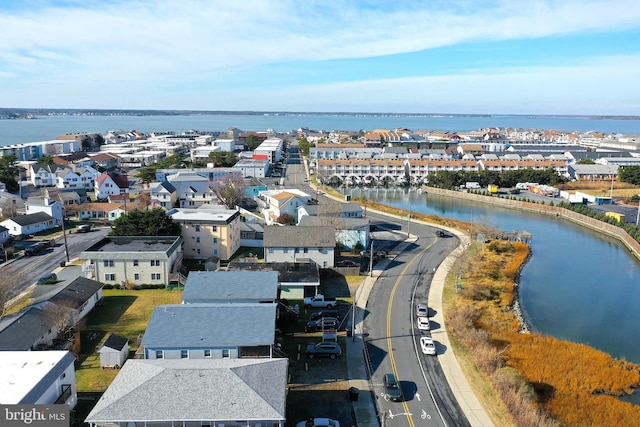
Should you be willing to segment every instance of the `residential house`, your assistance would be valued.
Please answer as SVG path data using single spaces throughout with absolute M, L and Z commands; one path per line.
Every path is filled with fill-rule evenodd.
M 117 174 L 110 172 L 104 172 L 95 179 L 95 183 L 94 190 L 96 199 L 101 200 L 106 199 L 109 195 L 118 194 L 129 194 L 129 184 L 127 176 Z
M 56 219 L 57 220 L 62 220 L 64 213 L 64 206 L 62 202 L 45 197 L 29 197 L 25 203 L 25 210 L 27 215 L 39 212 L 43 212 Z
M 326 216 L 307 216 L 302 217 L 297 227 L 320 226 L 331 226 L 334 230 L 336 243 L 346 250 L 351 250 L 358 247 L 362 249 L 368 248 L 370 241 L 370 222 L 368 218 L 347 217 L 349 218 Z
M 66 208 L 66 212 L 67 216 L 74 216 L 81 220 L 99 220 L 114 221 L 121 216 L 125 214 L 125 203 L 104 203 L 96 202 L 94 203 L 84 203 L 80 205 L 71 205 Z
M 269 171 L 270 165 L 269 160 L 263 159 L 241 159 L 232 167 L 241 172 L 243 177 L 248 178 L 250 177 L 255 178 L 263 178 L 267 176 Z
M 264 227 L 262 224 L 255 222 L 240 222 L 240 245 L 246 247 L 256 247 L 256 248 L 264 246 Z
M 50 346 L 58 336 L 59 332 L 53 323 L 51 318 L 49 309 L 50 303 L 47 301 L 29 306 L 16 313 L 8 315 L 0 319 L 0 354 L 4 351 L 20 351 L 27 352 L 43 346 Z
M 111 153 L 100 153 L 96 154 L 91 154 L 90 157 L 95 163 L 96 167 L 100 168 L 102 170 L 111 171 L 120 168 L 120 158 L 118 155 Z
M 267 191 L 268 189 L 267 185 L 263 183 L 255 177 L 253 178 L 248 178 L 243 180 L 243 189 L 244 187 L 243 196 L 246 199 L 254 199 L 262 191 Z
M 164 181 L 160 182 L 156 182 L 150 183 L 150 204 L 152 208 L 160 207 L 166 210 L 172 209 L 175 205 L 177 200 L 177 190 L 169 181 Z
M 103 283 L 83 277 L 77 277 L 47 301 L 49 302 L 69 309 L 71 317 L 69 325 L 74 325 L 86 316 L 96 305 L 103 298 Z
M 35 187 L 45 187 L 50 186 L 52 187 L 57 185 L 59 176 L 72 172 L 71 167 L 67 166 L 52 164 L 42 164 L 34 163 L 30 165 L 30 183 Z
M 10 234 L 13 236 L 35 234 L 58 226 L 56 219 L 44 212 L 36 212 L 31 214 L 17 216 L 0 222 L 0 225 L 8 229 Z
M 212 187 L 213 182 L 204 177 L 192 172 L 179 172 L 175 174 L 167 176 L 167 179 L 176 189 L 179 208 L 197 208 L 203 205 L 218 200 Z
M 64 189 L 69 189 L 82 188 L 86 190 L 93 191 L 95 186 L 95 180 L 99 174 L 97 170 L 90 166 L 84 167 L 75 167 L 74 170 L 65 170 L 57 174 L 57 178 L 56 187 Z
M 199 303 L 197 304 L 174 304 L 159 306 L 154 309 L 141 342 L 139 352 L 147 359 L 208 359 L 258 357 L 273 357 L 275 337 L 276 303 Z
M 226 271 L 191 271 L 187 278 L 182 296 L 184 304 L 203 303 L 273 303 L 277 301 L 278 285 L 278 273 L 274 271 L 247 272 L 241 271 L 230 272 Z
M 61 201 L 65 207 L 72 205 L 78 205 L 84 202 L 88 202 L 87 190 L 83 189 L 62 189 L 46 188 L 43 192 L 43 197 L 48 199 L 53 200 Z
M 129 340 L 125 337 L 115 334 L 111 334 L 97 352 L 100 354 L 100 366 L 103 368 L 113 368 L 117 369 L 123 366 L 129 356 L 130 345 L 129 344 Z
M 91 166 L 95 162 L 89 158 L 87 152 L 72 152 L 74 153 L 63 154 L 57 155 L 52 158 L 52 162 L 57 165 L 70 166 L 77 165 L 81 167 L 87 166 Z
M 234 262 L 229 263 L 227 268 L 227 272 L 238 271 L 274 271 L 278 273 L 279 294 L 279 298 L 293 300 L 316 295 L 320 285 L 320 276 L 318 267 L 316 263 L 267 262 Z
M 66 404 L 71 409 L 75 408 L 77 401 L 77 392 L 75 376 L 75 365 L 76 357 L 68 351 L 0 351 L 0 403 L 4 405 L 25 404 L 31 405 L 36 404 L 48 405 L 55 404 Z
M 299 222 L 303 216 L 329 217 L 334 218 L 363 218 L 363 208 L 357 203 L 351 202 L 347 203 L 331 202 L 327 202 L 329 203 L 306 205 L 298 206 L 296 219 Z
M 90 427 L 173 426 L 221 427 L 225 426 L 262 427 L 284 427 L 286 418 L 286 401 L 288 366 L 288 359 L 222 359 L 218 360 L 129 360 L 102 396 L 85 420 Z
M 297 217 L 297 211 L 298 207 L 309 203 L 313 199 L 310 195 L 299 190 L 292 189 L 286 190 L 274 190 L 260 191 L 258 195 L 255 199 L 258 204 L 258 207 L 265 217 L 267 224 L 274 224 L 280 216 L 284 214 L 288 214 L 295 220 Z
M 182 226 L 183 252 L 185 258 L 196 259 L 206 259 L 213 255 L 222 260 L 229 260 L 241 246 L 240 231 L 240 214 L 238 210 L 220 209 L 202 207 L 198 209 L 187 209 L 177 208 L 167 211 L 167 215 Z
M 265 262 L 315 262 L 320 268 L 328 268 L 334 266 L 336 240 L 334 228 L 329 226 L 315 226 L 305 227 L 285 226 L 281 227 L 275 226 L 265 227 L 264 240 L 264 246 Z
M 169 236 L 144 236 L 136 237 L 112 236 L 103 239 L 88 248 L 79 255 L 79 259 L 84 260 L 83 271 L 87 277 L 92 277 L 106 284 L 124 285 L 125 283 L 136 284 L 163 284 L 167 286 L 174 280 L 179 280 L 178 272 L 182 259 L 182 238 Z

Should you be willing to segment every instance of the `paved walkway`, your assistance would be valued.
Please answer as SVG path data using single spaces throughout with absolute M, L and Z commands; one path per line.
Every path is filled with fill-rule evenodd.
M 477 427 L 492 427 L 493 423 L 471 389 L 458 363 L 449 340 L 443 316 L 442 299 L 445 279 L 456 258 L 461 254 L 469 243 L 469 237 L 453 229 L 448 229 L 452 234 L 456 234 L 461 240 L 461 245 L 448 256 L 438 268 L 432 280 L 429 295 L 429 305 L 437 314 L 432 318 L 442 327 L 432 333 L 433 337 L 449 350 L 437 356 L 450 386 L 459 404 L 472 426 Z M 365 364 L 363 349 L 363 314 L 365 310 L 369 294 L 377 279 L 386 268 L 392 259 L 386 258 L 375 265 L 371 276 L 367 276 L 356 292 L 355 330 L 352 339 L 347 339 L 346 352 L 350 387 L 356 387 L 359 391 L 358 400 L 353 401 L 353 405 L 357 427 L 378 427 L 380 423 L 375 402 L 375 391 L 371 389 L 371 385 Z M 397 249 L 401 250 L 417 239 L 413 236 L 398 245 Z M 389 215 L 382 212 L 375 212 L 380 214 Z

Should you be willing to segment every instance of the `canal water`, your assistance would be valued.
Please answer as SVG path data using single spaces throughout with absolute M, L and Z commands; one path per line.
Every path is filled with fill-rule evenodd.
M 640 304 L 640 262 L 616 240 L 599 233 L 563 220 L 425 193 L 420 193 L 414 188 L 353 188 L 340 188 L 341 192 L 407 210 L 472 222 L 480 222 L 503 231 L 525 230 L 532 233 L 532 256 L 522 271 L 520 283 L 520 298 L 525 317 L 534 331 L 574 342 L 587 344 L 617 357 L 640 364 L 640 329 L 638 325 L 638 308 Z

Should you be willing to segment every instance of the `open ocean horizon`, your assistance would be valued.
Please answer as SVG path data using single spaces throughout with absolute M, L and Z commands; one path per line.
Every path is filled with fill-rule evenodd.
M 577 116 L 521 116 L 499 115 L 484 116 L 434 115 L 387 115 L 359 114 L 347 115 L 343 113 L 314 115 L 307 113 L 269 113 L 255 114 L 197 114 L 163 115 L 57 115 L 36 116 L 32 119 L 12 119 L 0 120 L 0 146 L 52 140 L 61 135 L 86 132 L 103 134 L 112 130 L 136 130 L 141 132 L 168 131 L 179 133 L 191 130 L 222 132 L 234 127 L 244 131 L 265 131 L 269 129 L 283 133 L 303 128 L 328 131 L 336 130 L 349 131 L 407 128 L 413 131 L 428 130 L 467 132 L 488 127 L 554 130 L 568 132 L 596 132 L 629 135 L 640 135 L 640 120 L 613 118 L 597 118 Z

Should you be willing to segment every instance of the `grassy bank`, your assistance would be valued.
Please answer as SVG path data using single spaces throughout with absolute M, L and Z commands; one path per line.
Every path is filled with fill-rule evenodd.
M 491 383 L 495 392 L 511 415 L 512 423 L 519 426 L 588 426 L 616 424 L 621 425 L 636 425 L 640 415 L 640 407 L 619 401 L 615 396 L 631 392 L 640 382 L 640 367 L 631 363 L 613 358 L 607 354 L 585 345 L 568 342 L 537 334 L 519 334 L 519 323 L 511 308 L 517 289 L 515 285 L 518 273 L 529 255 L 529 248 L 525 244 L 496 241 L 484 246 L 475 246 L 453 269 L 445 290 L 445 317 L 449 332 L 454 335 L 454 342 L 470 376 L 481 376 Z M 461 290 L 455 291 L 455 272 L 463 272 Z M 471 383 L 483 383 L 481 379 Z M 496 420 L 499 426 L 505 424 Z

